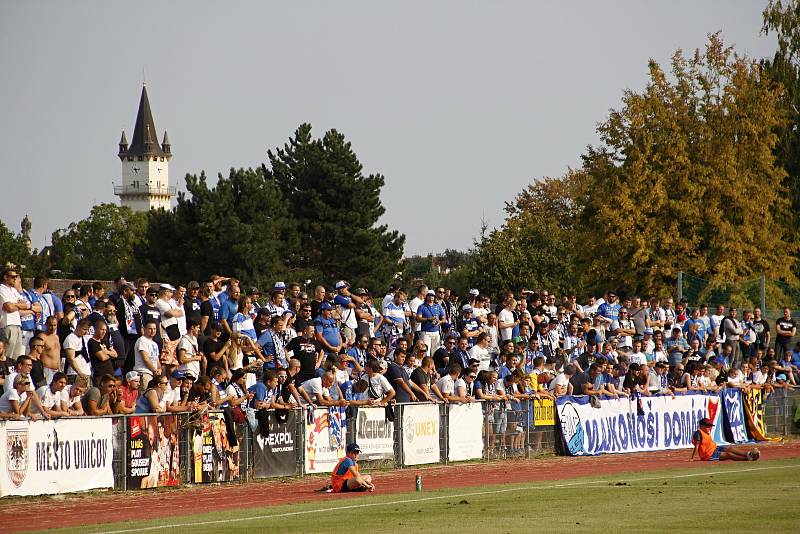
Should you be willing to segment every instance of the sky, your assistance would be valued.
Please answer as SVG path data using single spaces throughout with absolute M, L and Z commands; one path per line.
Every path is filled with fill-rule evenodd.
M 50 244 L 51 232 L 88 216 L 94 204 L 117 201 L 112 183 L 120 184 L 121 166 L 116 154 L 122 128 L 130 141 L 144 75 L 159 137 L 168 129 L 174 157 L 170 165 L 170 182 L 185 190 L 184 175 L 205 170 L 210 179 L 233 168 L 257 166 L 266 160 L 266 150 L 282 146 L 302 122 L 312 123 L 316 137 L 334 127 L 348 138 L 367 173 L 381 173 L 386 179 L 381 198 L 387 211 L 380 222 L 406 235 L 405 255 L 470 248 L 484 221 L 490 228 L 503 225 L 504 205 L 536 178 L 561 175 L 570 167 L 578 167 L 585 146 L 598 143 L 596 128 L 619 103 L 625 89 L 642 90 L 650 57 L 665 65 L 676 49 L 691 51 L 706 44 L 708 34 L 717 31 L 742 54 L 757 58 L 773 55 L 776 40 L 760 35 L 762 2 L 754 0 L 684 1 L 415 1 L 191 2 L 29 1 L 0 0 L 0 186 L 5 193 L 0 218 L 15 233 L 25 213 L 30 215 L 34 248 Z

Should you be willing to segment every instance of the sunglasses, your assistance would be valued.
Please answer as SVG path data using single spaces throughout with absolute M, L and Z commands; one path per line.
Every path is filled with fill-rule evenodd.
M 76 295 L 72 294 L 66 294 L 68 295 L 64 295 L 64 299 L 72 298 L 76 298 Z
M 159 382 L 159 385 L 166 385 L 169 383 L 167 382 Z
M 25 381 L 27 382 L 22 382 L 19 384 L 26 386 L 30 385 L 32 383 L 29 381 Z
M 475 379 L 477 375 L 470 375 L 472 374 L 466 376 L 469 378 Z

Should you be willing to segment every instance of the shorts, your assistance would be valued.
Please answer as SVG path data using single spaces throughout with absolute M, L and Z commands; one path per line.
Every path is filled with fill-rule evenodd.
M 342 493 L 347 492 L 362 492 L 366 491 L 367 488 L 363 486 L 358 487 L 353 489 L 348 487 L 347 481 L 346 480 L 339 491 L 340 492 Z
M 709 459 L 709 461 L 719 461 L 721 453 L 726 451 L 726 447 L 724 446 L 717 446 L 717 447 L 712 455 Z

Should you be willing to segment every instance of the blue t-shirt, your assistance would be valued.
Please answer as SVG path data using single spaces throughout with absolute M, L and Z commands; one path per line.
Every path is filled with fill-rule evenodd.
M 690 326 L 696 322 L 698 326 L 697 333 L 702 342 L 706 339 L 706 324 L 703 320 L 699 318 L 695 320 L 690 318 L 686 320 L 683 327 L 683 332 L 685 336 L 689 331 Z
M 445 317 L 444 311 L 440 305 L 436 303 L 429 305 L 427 303 L 423 303 L 418 307 L 417 312 L 420 315 L 425 319 L 437 318 L 441 321 L 443 321 Z M 421 331 L 426 332 L 437 332 L 439 328 L 438 324 L 434 325 L 433 321 L 423 321 L 421 324 Z
M 61 299 L 51 291 L 48 290 L 46 293 L 52 297 L 54 312 L 54 314 L 63 313 L 63 303 Z
M 352 466 L 356 465 L 356 463 L 352 458 L 346 457 L 341 463 L 338 468 L 336 472 L 336 476 L 344 476 Z
M 598 310 L 598 314 L 610 320 L 614 321 L 618 320 L 619 312 L 621 305 L 614 303 L 615 304 L 608 303 L 604 303 L 599 306 Z
M 338 327 L 337 328 L 336 320 L 332 318 L 326 319 L 320 315 L 314 322 L 315 332 L 321 333 L 323 338 L 333 347 L 338 347 L 341 343 L 341 339 Z
M 20 313 L 21 321 L 21 330 L 26 331 L 34 331 L 36 327 L 36 313 L 23 316 Z M 31 305 L 40 301 L 39 296 L 33 291 L 22 289 L 22 297 Z
M 463 329 L 470 333 L 477 331 L 479 327 L 478 321 L 474 318 L 469 318 L 464 321 Z M 476 338 L 472 337 L 468 339 L 468 346 L 471 347 L 473 346 Z
M 347 296 L 337 294 L 333 299 L 333 303 L 342 307 L 342 308 L 346 308 L 352 303 L 352 299 Z
M 235 316 L 238 312 L 238 303 L 230 299 L 228 299 L 220 305 L 220 313 L 219 320 L 226 320 L 229 326 L 233 325 L 233 320 Z

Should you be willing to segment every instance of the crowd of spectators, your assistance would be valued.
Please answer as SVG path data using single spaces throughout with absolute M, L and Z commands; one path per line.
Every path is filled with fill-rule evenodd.
M 718 305 L 710 316 L 708 307 L 666 299 L 619 296 L 613 290 L 579 305 L 574 294 L 559 297 L 544 290 L 503 293 L 497 305 L 475 288 L 461 296 L 446 288 L 416 287 L 412 295 L 395 285 L 375 296 L 342 280 L 330 288 L 318 286 L 309 294 L 297 283 L 276 282 L 263 296 L 258 288 L 243 289 L 236 279 L 216 275 L 203 283 L 152 286 L 147 280 L 118 280 L 109 289 L 99 283 L 76 285 L 58 296 L 50 290 L 46 277 L 35 277 L 31 288 L 24 288 L 17 269 L 7 267 L 0 288 L 0 418 L 48 418 L 72 416 L 196 411 L 216 407 L 286 409 L 296 406 L 379 406 L 410 402 L 465 403 L 483 400 L 489 444 L 516 450 L 524 445 L 524 430 L 530 422 L 521 409 L 522 401 L 570 395 L 623 397 L 678 394 L 690 391 L 716 391 L 723 387 L 773 389 L 794 387 L 800 378 L 800 344 L 791 346 L 797 327 L 787 307 L 772 329 L 759 308 L 743 311 Z

